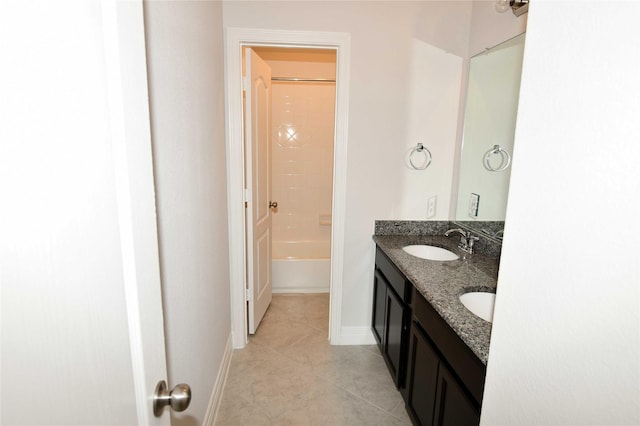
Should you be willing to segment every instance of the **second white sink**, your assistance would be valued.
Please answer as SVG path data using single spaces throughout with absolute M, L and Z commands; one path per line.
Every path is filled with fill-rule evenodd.
M 404 251 L 413 256 L 418 257 L 424 259 L 438 261 L 451 261 L 456 260 L 460 257 L 458 255 L 446 249 L 434 246 L 426 245 L 411 245 L 403 247 Z
M 470 292 L 461 295 L 459 298 L 463 305 L 470 311 L 477 316 L 488 322 L 492 322 L 496 294 L 485 292 Z

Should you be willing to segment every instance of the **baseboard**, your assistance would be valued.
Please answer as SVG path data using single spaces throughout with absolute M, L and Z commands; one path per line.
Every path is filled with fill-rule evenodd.
M 331 341 L 331 345 L 374 345 L 376 342 L 370 327 L 346 327 L 344 326 L 340 328 L 340 336 L 332 336 Z
M 272 287 L 272 293 L 275 294 L 298 293 L 329 293 L 329 287 Z
M 224 388 L 228 374 L 232 356 L 232 338 L 230 333 L 227 341 L 222 360 L 216 379 L 203 424 L 203 426 L 213 426 L 221 403 Z

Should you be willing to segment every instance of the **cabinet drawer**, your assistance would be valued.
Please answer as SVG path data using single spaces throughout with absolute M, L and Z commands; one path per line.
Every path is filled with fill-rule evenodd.
M 375 262 L 376 266 L 386 278 L 389 284 L 396 292 L 405 303 L 410 303 L 412 292 L 411 290 L 413 287 L 409 281 L 405 279 L 404 275 L 400 272 L 381 249 L 377 248 Z
M 436 348 L 449 365 L 453 371 L 464 384 L 477 404 L 481 405 L 486 371 L 486 367 L 445 321 L 419 292 L 414 289 L 413 300 L 413 316 L 427 334 Z

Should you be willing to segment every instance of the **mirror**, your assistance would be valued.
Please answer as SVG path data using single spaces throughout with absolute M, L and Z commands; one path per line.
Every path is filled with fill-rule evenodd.
M 525 37 L 524 33 L 472 57 L 470 63 L 467 94 L 464 118 L 464 127 L 461 158 L 459 169 L 459 182 L 455 221 L 461 225 L 498 240 L 502 239 L 513 151 L 514 140 Z

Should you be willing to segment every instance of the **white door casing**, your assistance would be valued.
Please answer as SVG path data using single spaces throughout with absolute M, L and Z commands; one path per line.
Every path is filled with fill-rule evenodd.
M 35 6 L 16 3 L 2 13 L 8 19 L 0 24 L 0 36 L 7 41 L 5 55 L 14 66 L 8 68 L 0 90 L 11 109 L 1 114 L 9 119 L 4 134 L 2 179 L 8 209 L 3 207 L 3 234 L 1 279 L 2 283 L 2 424 L 128 424 L 169 425 L 171 416 L 166 411 L 159 419 L 152 414 L 152 397 L 156 383 L 166 378 L 166 368 L 148 104 L 142 0 L 126 2 L 105 0 L 100 3 L 70 2 L 42 2 Z
M 336 49 L 336 105 L 332 217 L 330 306 L 329 337 L 331 344 L 359 344 L 350 336 L 343 333 L 341 323 L 345 226 L 349 92 L 350 54 L 350 35 L 346 33 L 311 31 L 293 31 L 226 27 L 225 32 L 225 76 L 227 96 L 226 134 L 227 138 L 227 182 L 228 190 L 230 286 L 233 344 L 234 348 L 243 348 L 247 342 L 246 284 L 244 182 L 244 131 L 242 93 L 242 46 L 268 46 L 329 49 Z
M 247 214 L 246 224 L 247 228 L 247 258 L 248 332 L 254 335 L 272 299 L 271 266 L 271 139 L 271 69 L 252 49 L 248 48 L 245 51 L 245 67 L 246 71 L 245 82 L 245 155 Z

